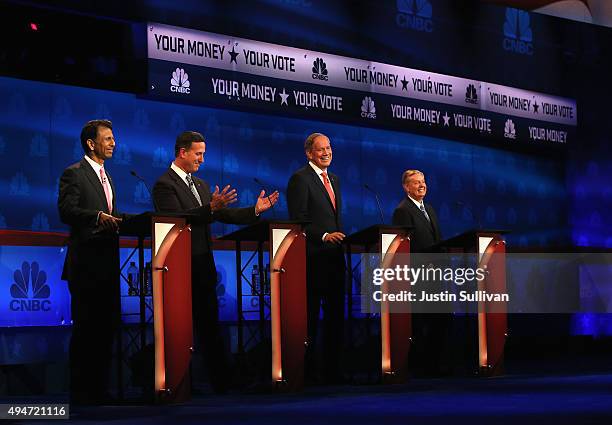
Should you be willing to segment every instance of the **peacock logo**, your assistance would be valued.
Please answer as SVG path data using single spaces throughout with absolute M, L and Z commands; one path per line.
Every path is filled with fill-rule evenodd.
M 503 26 L 504 39 L 503 40 L 503 46 L 505 50 L 524 55 L 533 55 L 534 51 L 534 47 L 533 43 L 534 39 L 533 32 L 530 25 L 530 16 L 528 12 L 514 8 L 506 8 L 505 20 Z
M 177 68 L 173 71 L 172 76 L 170 81 L 171 85 L 170 89 L 173 92 L 188 94 L 190 93 L 190 83 L 188 75 L 183 68 Z
M 312 73 L 312 77 L 313 79 L 317 79 L 325 81 L 328 81 L 328 72 L 326 64 L 322 58 L 316 58 L 313 62 Z
M 374 101 L 370 96 L 366 96 L 362 101 L 361 108 L 361 117 L 365 118 L 376 119 L 376 109 Z
M 14 282 L 10 287 L 10 293 L 13 299 L 9 306 L 12 311 L 49 311 L 51 302 L 47 299 L 50 297 L 50 288 L 47 282 L 47 275 L 45 271 L 40 269 L 39 264 L 35 261 L 31 263 L 24 261 L 20 269 L 14 270 Z

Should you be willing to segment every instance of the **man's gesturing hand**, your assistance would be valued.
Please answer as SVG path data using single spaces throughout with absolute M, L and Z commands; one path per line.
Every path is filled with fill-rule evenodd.
M 210 203 L 210 207 L 213 212 L 226 207 L 231 204 L 237 201 L 237 194 L 235 189 L 230 189 L 230 185 L 226 185 L 220 193 L 219 191 L 219 187 L 215 185 L 215 190 L 212 194 L 212 198 Z
M 329 233 L 325 236 L 324 241 L 336 244 L 340 244 L 343 240 L 345 238 L 345 234 L 344 234 L 340 232 L 331 232 L 333 233 Z
M 262 190 L 257 200 L 255 207 L 255 211 L 258 215 L 264 212 L 272 207 L 278 201 L 279 197 L 279 193 L 280 192 L 276 191 L 266 197 L 265 194 L 265 190 Z

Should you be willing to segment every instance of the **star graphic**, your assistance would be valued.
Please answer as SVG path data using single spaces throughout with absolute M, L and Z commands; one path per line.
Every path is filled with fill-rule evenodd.
M 283 91 L 279 93 L 279 94 L 281 98 L 281 105 L 286 104 L 284 105 L 288 105 L 287 99 L 289 96 L 290 95 L 286 93 L 285 88 L 283 88 Z
M 407 81 L 404 74 L 402 81 L 401 79 L 402 87 L 402 91 L 405 90 L 407 91 L 408 89 L 408 79 Z
M 449 123 L 450 117 L 446 111 L 445 112 L 444 116 L 443 114 L 444 126 L 448 126 L 451 124 Z
M 239 53 L 235 51 L 234 47 L 232 47 L 232 51 L 229 51 L 230 57 L 231 55 L 230 62 L 230 63 L 233 62 L 237 64 L 237 58 L 239 54 Z
M 534 106 L 534 111 L 535 113 L 539 113 L 539 106 L 541 106 L 536 103 L 538 102 L 534 102 L 533 108 Z

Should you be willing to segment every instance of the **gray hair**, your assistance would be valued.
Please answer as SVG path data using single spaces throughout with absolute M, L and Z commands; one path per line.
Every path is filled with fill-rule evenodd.
M 402 184 L 403 186 L 406 182 L 411 176 L 419 174 L 423 176 L 424 178 L 424 173 L 419 170 L 413 169 L 408 169 L 410 170 L 406 170 L 402 175 Z
M 327 136 L 321 133 L 316 132 L 311 134 L 306 138 L 304 145 L 304 148 L 305 152 L 310 152 L 314 143 L 314 140 L 318 137 L 324 137 L 329 139 Z

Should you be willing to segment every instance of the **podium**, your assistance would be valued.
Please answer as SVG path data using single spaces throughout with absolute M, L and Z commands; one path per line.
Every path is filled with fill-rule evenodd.
M 154 366 L 154 393 L 156 401 L 165 403 L 186 401 L 191 397 L 190 364 L 193 348 L 192 298 L 191 289 L 191 236 L 188 221 L 191 215 L 183 214 L 144 213 L 128 220 L 121 227 L 121 235 L 138 236 L 139 256 L 141 263 L 141 292 L 143 287 L 142 264 L 144 246 L 143 241 L 145 237 L 152 236 L 151 250 L 153 301 L 153 311 L 155 351 Z M 141 312 L 143 302 L 141 297 Z
M 303 387 L 305 344 L 307 340 L 306 242 L 302 228 L 305 223 L 294 221 L 262 221 L 224 236 L 219 239 L 236 241 L 238 276 L 239 281 L 241 276 L 240 249 L 240 242 L 257 242 L 260 252 L 264 242 L 269 242 L 270 274 L 270 305 L 272 352 L 272 383 L 290 391 L 298 390 Z M 239 335 L 241 331 L 241 312 L 239 312 Z M 241 292 L 241 282 L 238 281 L 238 291 Z
M 489 270 L 484 280 L 478 280 L 477 289 L 491 294 L 500 293 L 506 293 L 505 242 L 501 236 L 508 231 L 477 229 L 468 231 L 447 240 L 440 242 L 435 248 L 453 253 L 473 253 L 477 255 L 478 267 Z M 486 376 L 494 376 L 502 374 L 504 369 L 503 365 L 505 344 L 507 333 L 507 314 L 504 306 L 501 310 L 497 306 L 495 312 L 487 311 L 488 301 L 478 301 L 477 321 L 478 343 L 478 365 L 480 374 Z
M 403 382 L 407 379 L 408 369 L 408 356 L 410 349 L 412 332 L 411 313 L 390 313 L 388 304 L 384 301 L 381 305 L 381 374 L 383 382 L 392 383 Z M 387 268 L 393 268 L 398 265 L 409 265 L 410 251 L 410 243 L 409 232 L 412 227 L 404 226 L 374 225 L 345 237 L 348 254 L 348 263 L 352 281 L 351 245 L 359 245 L 365 247 L 366 252 L 373 248 L 380 255 L 381 261 L 380 267 Z M 385 281 L 381 287 L 382 293 L 389 293 L 390 289 Z M 349 313 L 352 308 L 349 304 Z M 351 295 L 348 300 L 352 300 Z

